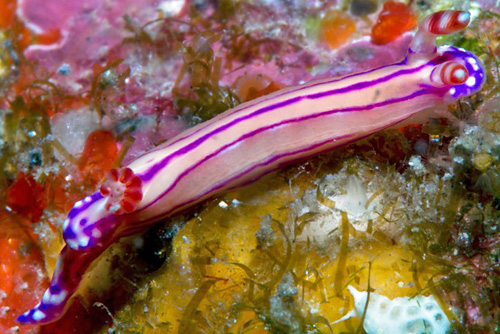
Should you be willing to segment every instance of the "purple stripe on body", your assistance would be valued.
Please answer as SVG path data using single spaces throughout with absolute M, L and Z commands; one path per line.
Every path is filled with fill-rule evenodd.
M 285 95 L 298 92 L 307 89 L 321 85 L 327 84 L 331 84 L 342 80 L 349 79 L 362 75 L 368 74 L 381 69 L 389 67 L 407 64 L 408 60 L 408 57 L 406 57 L 398 63 L 390 64 L 362 72 L 359 72 L 333 79 L 319 82 L 312 85 L 305 84 L 297 87 L 293 90 L 271 96 L 261 99 L 253 103 L 250 103 L 243 108 L 236 107 L 235 110 L 225 115 L 219 120 L 222 120 L 244 109 L 250 108 L 260 103 L 273 99 L 277 97 L 281 97 Z M 207 124 L 197 130 L 170 143 L 172 145 L 190 137 L 198 133 L 206 128 L 210 124 Z M 152 150 L 147 153 L 157 151 L 157 148 Z M 429 63 L 432 63 L 432 59 Z
M 241 173 L 206 191 L 198 197 L 182 203 L 174 207 L 167 213 L 149 218 L 147 220 L 128 225 L 125 230 L 121 231 L 118 237 L 124 237 L 140 231 L 151 222 L 157 221 L 168 216 L 173 212 L 184 207 L 188 208 L 191 205 L 196 203 L 202 198 L 220 189 L 258 168 L 272 163 L 287 156 L 292 156 L 312 150 L 330 143 L 333 140 L 329 139 L 320 143 L 315 144 L 311 146 L 294 151 L 284 153 L 271 157 L 267 160 L 258 164 L 252 166 Z M 244 183 L 236 185 L 227 189 L 229 190 L 243 186 L 254 182 L 265 175 L 275 170 L 279 170 L 286 165 L 301 161 L 308 157 L 301 157 L 296 159 L 287 160 L 282 163 L 277 165 L 273 170 L 266 170 L 261 174 L 256 176 L 252 179 Z M 338 144 L 340 145 L 347 145 L 370 136 L 374 133 L 369 133 L 360 137 L 355 137 L 355 134 L 350 134 L 337 138 L 337 140 L 352 138 L 352 139 Z M 382 128 L 376 130 L 375 132 L 388 128 L 404 121 L 414 115 L 412 114 L 407 117 L 397 121 L 388 124 Z M 326 148 L 318 152 L 314 152 L 314 155 L 330 151 L 336 147 L 329 146 Z
M 392 103 L 403 102 L 419 96 L 436 93 L 436 91 L 427 89 L 423 89 L 404 97 L 360 107 L 354 107 L 342 109 L 335 109 L 318 114 L 314 114 L 287 121 L 288 123 L 293 122 L 299 122 L 307 119 L 320 117 L 338 112 L 345 112 L 371 109 L 388 105 Z M 153 201 L 133 214 L 143 210 L 152 205 L 174 188 L 187 174 L 224 150 L 240 141 L 265 130 L 278 126 L 277 123 L 254 131 L 246 134 L 231 143 L 226 145 L 203 159 L 180 174 L 174 182 L 160 195 Z M 249 171 L 241 173 L 229 180 L 227 180 L 222 184 L 212 188 L 199 196 L 184 203 L 177 205 L 169 211 L 157 216 L 151 217 L 145 220 L 136 222 L 138 224 L 129 224 L 126 226 L 121 225 L 125 230 L 118 232 L 118 236 L 125 236 L 130 234 L 130 231 L 137 226 L 143 226 L 168 216 L 174 211 L 182 207 L 196 202 L 201 198 L 214 191 L 221 188 L 229 182 L 233 182 L 235 178 L 239 178 Z M 110 217 L 105 217 L 96 222 L 93 226 L 104 226 Z M 381 129 L 389 127 L 404 120 L 404 119 L 389 124 Z M 315 149 L 311 146 L 300 149 L 305 151 Z M 257 168 L 261 165 L 267 163 L 263 162 L 250 167 L 250 168 Z M 321 146 L 335 139 L 331 139 L 319 144 L 314 144 Z M 362 138 L 364 136 L 352 139 L 354 141 Z M 290 155 L 299 153 L 283 153 Z M 283 122 L 278 124 L 282 126 Z M 127 228 L 132 226 L 132 229 Z M 366 135 L 368 137 L 371 133 Z M 270 157 L 272 160 L 274 157 Z M 280 155 L 274 156 L 279 157 Z
M 384 82 L 401 75 L 405 75 L 417 72 L 429 65 L 430 61 L 416 68 L 402 70 L 395 72 L 390 75 L 370 81 L 357 83 L 350 86 L 340 88 L 329 91 L 316 93 L 308 95 L 295 97 L 257 110 L 249 114 L 236 119 L 219 127 L 197 139 L 193 142 L 173 153 L 154 165 L 146 172 L 140 175 L 141 179 L 145 182 L 149 181 L 157 172 L 165 167 L 172 158 L 183 155 L 196 148 L 214 135 L 219 133 L 241 122 L 258 115 L 294 104 L 304 99 L 316 99 L 348 92 L 354 90 L 364 89 Z
M 242 177 L 243 175 L 247 174 L 260 167 L 263 167 L 283 158 L 290 156 L 294 156 L 305 152 L 310 151 L 330 143 L 333 139 L 329 139 L 319 143 L 297 150 L 276 155 L 265 161 L 252 166 L 246 170 L 239 174 L 208 190 L 197 198 L 180 204 L 169 211 L 173 212 L 183 206 L 187 206 L 191 203 L 195 202 L 201 198 L 220 189 Z M 351 138 L 353 139 L 338 144 L 338 146 L 349 144 L 368 137 L 374 133 L 400 123 L 414 115 L 409 115 L 408 117 L 389 124 L 373 132 L 360 137 L 356 137 L 356 133 L 345 135 L 335 139 L 339 140 Z M 276 168 L 270 171 L 266 171 L 262 174 L 249 181 L 248 183 L 252 183 L 269 172 L 280 169 L 286 165 L 296 162 L 301 161 L 307 157 L 301 157 L 294 160 L 287 160 L 282 163 L 277 165 Z M 315 155 L 327 152 L 337 147 L 335 146 L 328 146 L 327 148 L 321 151 L 312 153 Z M 227 189 L 229 190 L 240 187 L 245 184 L 238 184 L 233 187 Z
M 225 150 L 238 143 L 259 134 L 260 133 L 282 125 L 290 124 L 330 115 L 340 112 L 352 112 L 365 110 L 369 110 L 386 106 L 391 104 L 403 102 L 428 94 L 435 94 L 440 95 L 441 90 L 437 89 L 422 89 L 406 96 L 368 105 L 341 109 L 334 109 L 318 113 L 292 119 L 262 127 L 243 135 L 231 143 L 225 145 L 202 159 L 179 175 L 165 191 L 154 200 L 144 207 L 134 212 L 134 214 L 143 210 L 153 205 L 157 202 L 169 192 L 176 187 L 179 182 L 188 174 Z M 309 146 L 295 151 L 284 153 L 271 157 L 265 161 L 251 166 L 243 172 L 206 191 L 202 194 L 184 203 L 177 205 L 164 214 L 146 219 L 142 221 L 138 221 L 137 224 L 130 224 L 123 226 L 126 230 L 118 232 L 119 235 L 128 235 L 129 231 L 128 226 L 143 226 L 149 223 L 170 215 L 174 211 L 197 201 L 208 194 L 221 188 L 257 168 L 262 167 L 284 157 L 309 151 L 326 144 L 336 139 L 338 140 L 347 138 L 353 135 L 348 135 L 336 138 L 330 138 L 326 141 Z M 108 218 L 103 218 L 95 223 L 94 226 L 101 226 Z M 402 120 L 389 124 L 380 129 L 389 127 L 402 121 Z M 352 141 L 358 140 L 364 137 L 355 137 Z
M 99 192 L 93 193 L 95 194 L 90 195 L 91 200 L 89 202 L 85 202 L 84 200 L 81 201 L 82 205 L 78 208 L 73 207 L 68 214 L 68 219 L 72 219 L 78 215 L 81 212 L 85 210 L 95 202 L 103 197 Z
M 192 204 L 197 202 L 202 198 L 219 189 L 223 188 L 228 184 L 240 178 L 244 175 L 260 167 L 263 167 L 272 163 L 275 161 L 287 156 L 291 156 L 306 152 L 330 143 L 333 140 L 327 140 L 320 143 L 317 143 L 308 147 L 294 151 L 285 153 L 271 157 L 267 160 L 255 165 L 251 166 L 244 171 L 216 186 L 206 191 L 195 198 L 174 206 L 168 213 L 150 218 L 144 221 L 138 221 L 137 224 L 131 224 L 126 226 L 126 230 L 121 231 L 120 235 L 123 237 L 132 234 L 132 231 L 138 231 L 142 229 L 144 225 L 146 225 L 150 222 L 157 221 L 169 215 L 179 209 L 184 207 L 188 208 Z M 267 170 L 253 179 L 246 183 L 250 183 L 254 182 L 263 176 L 273 171 L 281 168 L 283 166 L 279 165 L 274 169 L 267 172 Z M 354 136 L 354 134 L 350 134 L 337 138 L 339 140 L 345 139 Z M 347 144 L 360 139 L 359 137 L 352 140 L 341 144 Z M 239 184 L 233 188 L 244 186 L 246 184 Z M 294 160 L 287 160 L 286 163 L 293 163 Z M 323 152 L 330 150 L 331 147 L 326 148 Z M 303 159 L 301 158 L 296 160 L 299 161 Z M 132 230 L 128 228 L 132 226 Z
M 340 112 L 349 112 L 365 110 L 369 110 L 400 102 L 404 102 L 422 95 L 433 93 L 426 89 L 423 89 L 406 96 L 364 106 L 346 108 L 342 109 L 335 109 L 319 113 L 309 115 L 293 119 L 291 119 L 278 123 L 259 128 L 240 137 L 233 142 L 225 145 L 214 152 L 208 155 L 194 165 L 187 169 L 177 177 L 177 179 L 172 183 L 168 189 L 167 189 L 153 201 L 146 206 L 137 211 L 143 210 L 153 205 L 163 197 L 177 185 L 182 178 L 207 161 L 221 153 L 221 152 L 238 143 L 244 140 L 254 136 L 260 133 L 282 125 L 296 123 L 324 116 L 328 116 Z M 337 138 L 332 138 L 327 141 L 330 142 Z
M 294 151 L 284 153 L 273 156 L 266 160 L 257 164 L 251 166 L 244 171 L 212 188 L 199 195 L 197 198 L 187 201 L 176 206 L 171 209 L 170 212 L 173 212 L 180 208 L 187 206 L 192 203 L 196 202 L 200 199 L 212 193 L 241 178 L 245 175 L 253 171 L 258 168 L 264 167 L 278 160 L 289 156 L 293 156 L 302 153 L 313 150 L 320 147 L 325 145 L 331 143 L 333 139 L 329 139 L 319 143 Z M 349 134 L 337 138 L 334 140 L 340 140 L 350 138 L 356 134 Z M 268 171 L 266 170 L 263 174 L 257 176 L 248 182 L 253 182 L 269 172 L 272 172 L 272 170 Z M 204 163 L 201 162 L 196 165 L 191 169 L 195 168 Z M 287 160 L 286 163 L 293 162 L 293 160 Z M 279 169 L 282 165 L 278 165 L 275 169 Z M 239 187 L 242 185 L 238 184 L 238 185 L 234 187 Z M 359 140 L 357 138 L 352 141 Z M 329 146 L 328 150 L 332 148 Z

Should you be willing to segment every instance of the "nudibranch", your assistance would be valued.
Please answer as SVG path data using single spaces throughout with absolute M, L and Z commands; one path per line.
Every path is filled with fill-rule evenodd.
M 140 157 L 128 165 L 110 172 L 100 190 L 75 203 L 63 225 L 63 234 L 66 244 L 58 259 L 50 286 L 39 304 L 17 318 L 20 323 L 47 323 L 55 320 L 62 315 L 91 263 L 108 247 L 121 238 L 145 230 L 157 221 L 176 214 L 208 198 L 227 190 L 252 182 L 265 174 L 291 163 L 352 142 L 407 120 L 421 110 L 449 103 L 478 91 L 485 78 L 484 70 L 476 56 L 468 51 L 451 46 L 436 47 L 436 35 L 454 33 L 463 29 L 469 24 L 470 16 L 469 12 L 449 10 L 435 13 L 424 19 L 413 39 L 406 57 L 400 62 L 367 71 L 338 78 L 317 80 L 298 86 L 290 87 L 242 104 L 219 115 L 213 119 L 192 128 Z

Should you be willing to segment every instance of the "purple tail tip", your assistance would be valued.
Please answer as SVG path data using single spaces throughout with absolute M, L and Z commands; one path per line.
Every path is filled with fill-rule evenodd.
M 41 306 L 42 305 L 38 304 L 34 308 L 26 312 L 21 315 L 16 319 L 18 323 L 25 324 L 33 324 L 44 323 L 49 321 L 47 313 L 42 310 L 41 311 Z

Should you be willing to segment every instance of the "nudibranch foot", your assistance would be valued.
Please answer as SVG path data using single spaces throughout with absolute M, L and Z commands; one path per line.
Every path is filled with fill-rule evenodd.
M 127 168 L 115 169 L 110 170 L 107 174 L 107 179 L 105 183 L 101 185 L 100 190 L 101 195 L 106 199 L 105 209 L 113 213 L 119 215 L 132 212 L 136 209 L 137 205 L 143 198 L 142 189 L 142 181 L 139 176 L 135 175 L 131 168 L 125 167 Z
M 409 119 L 420 111 L 442 105 L 477 92 L 485 80 L 485 73 L 477 57 L 469 51 L 451 46 L 436 47 L 436 35 L 456 32 L 466 27 L 470 19 L 470 14 L 462 11 L 445 11 L 430 15 L 424 20 L 410 45 L 407 57 L 399 62 L 374 69 L 337 78 L 320 79 L 295 87 L 290 87 L 239 105 L 157 147 L 121 169 L 111 171 L 99 191 L 75 203 L 63 225 L 63 236 L 67 245 L 62 251 L 49 289 L 41 303 L 17 319 L 22 323 L 43 323 L 53 321 L 62 315 L 81 282 L 83 273 L 96 258 L 112 243 L 149 227 L 159 220 L 174 215 L 224 191 L 246 184 L 278 168 L 366 137 Z

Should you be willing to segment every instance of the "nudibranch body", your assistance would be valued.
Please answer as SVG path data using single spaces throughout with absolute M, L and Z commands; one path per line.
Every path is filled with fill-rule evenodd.
M 411 44 L 407 57 L 398 63 L 339 78 L 315 81 L 299 86 L 287 88 L 243 104 L 189 130 L 147 153 L 123 168 L 111 171 L 99 192 L 86 197 L 75 204 L 63 226 L 63 235 L 67 244 L 60 254 L 50 286 L 38 305 L 18 318 L 21 323 L 44 323 L 53 321 L 63 314 L 70 298 L 76 291 L 86 269 L 109 245 L 123 237 L 142 231 L 164 217 L 171 216 L 223 191 L 241 186 L 285 165 L 360 139 L 404 121 L 423 109 L 445 104 L 477 92 L 484 81 L 484 72 L 477 58 L 468 51 L 450 46 L 435 47 L 435 35 L 453 33 L 467 27 L 470 14 L 459 11 L 445 11 L 431 15 L 423 21 Z

